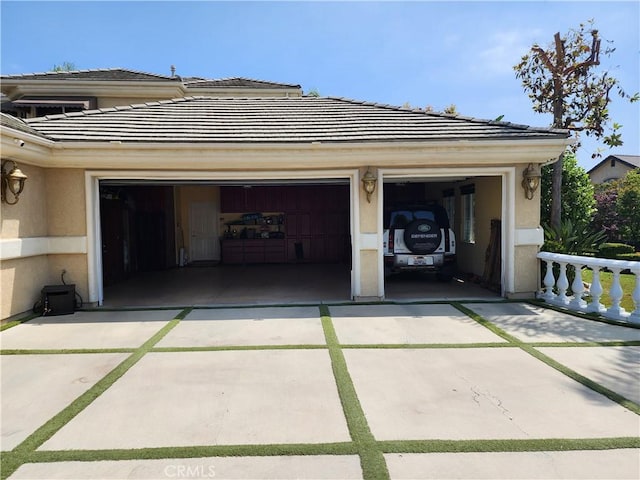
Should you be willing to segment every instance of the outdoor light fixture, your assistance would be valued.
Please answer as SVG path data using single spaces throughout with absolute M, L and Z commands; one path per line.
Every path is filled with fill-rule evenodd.
M 367 196 L 367 200 L 370 204 L 371 200 L 371 196 L 374 192 L 376 188 L 377 179 L 368 167 L 366 174 L 362 177 L 363 188 Z
M 1 187 L 2 201 L 10 205 L 13 205 L 17 203 L 19 199 L 19 195 L 22 193 L 27 176 L 21 172 L 14 161 L 8 160 L 1 163 Z M 4 167 L 8 167 L 10 162 L 14 166 L 9 171 Z M 8 192 L 13 196 L 13 201 L 9 201 Z
M 525 197 L 530 200 L 533 198 L 534 193 L 540 185 L 541 174 L 539 169 L 531 163 L 530 163 L 523 173 L 522 185 L 525 193 Z

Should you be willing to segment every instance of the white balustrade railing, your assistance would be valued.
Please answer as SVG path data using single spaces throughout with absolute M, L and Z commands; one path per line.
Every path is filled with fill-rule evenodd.
M 640 324 L 640 262 L 615 260 L 544 252 L 540 252 L 537 256 L 540 260 L 546 262 L 546 273 L 543 280 L 543 289 L 538 293 L 538 297 L 548 303 L 581 312 L 593 312 L 614 320 Z M 631 294 L 635 309 L 631 312 L 627 312 L 620 304 L 624 294 L 620 281 L 621 272 L 628 269 L 635 275 L 634 287 Z M 600 279 L 600 272 L 605 268 L 613 273 L 612 284 L 608 293 L 612 304 L 608 306 L 601 304 L 601 299 L 604 292 Z M 587 291 L 582 278 L 582 268 L 590 268 L 593 272 L 592 282 Z M 575 270 L 575 277 L 570 285 L 567 275 L 567 265 L 572 265 Z M 557 279 L 552 268 L 554 263 L 559 264 L 559 273 Z M 566 295 L 571 286 L 572 295 Z M 585 301 L 584 297 L 590 297 L 589 302 Z

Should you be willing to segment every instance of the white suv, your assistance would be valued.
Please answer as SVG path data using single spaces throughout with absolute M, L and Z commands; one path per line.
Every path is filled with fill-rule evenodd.
M 385 228 L 383 238 L 384 248 L 385 276 L 402 271 L 430 271 L 436 273 L 438 280 L 445 281 L 450 281 L 453 277 L 455 271 L 456 254 L 455 235 L 449 224 L 448 216 L 445 209 L 441 205 L 434 204 L 430 205 L 404 206 L 395 207 L 385 212 Z

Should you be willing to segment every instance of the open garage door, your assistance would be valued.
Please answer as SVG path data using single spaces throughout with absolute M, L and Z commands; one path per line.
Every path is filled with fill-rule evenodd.
M 351 295 L 350 185 L 347 178 L 316 181 L 257 181 L 246 183 L 213 180 L 193 182 L 122 180 L 100 181 L 100 222 L 102 253 L 102 277 L 104 288 L 104 305 L 111 306 L 211 305 L 246 303 L 268 303 L 349 300 Z
M 433 178 L 414 176 L 410 178 L 386 179 L 384 183 L 383 213 L 384 243 L 385 298 L 391 300 L 406 300 L 497 297 L 501 291 L 501 240 L 502 192 L 500 176 L 446 178 L 441 176 Z

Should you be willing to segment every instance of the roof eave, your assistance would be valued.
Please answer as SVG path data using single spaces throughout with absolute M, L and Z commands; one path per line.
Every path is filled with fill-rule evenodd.
M 398 167 L 403 166 L 449 165 L 453 163 L 470 166 L 511 165 L 526 163 L 544 163 L 556 158 L 567 146 L 567 139 L 553 139 L 482 141 L 376 142 L 236 143 L 196 143 L 120 142 L 56 142 L 52 149 L 53 155 L 42 165 L 47 167 L 110 168 L 119 169 L 144 168 L 155 170 L 192 169 L 229 170 L 238 169 L 277 170 L 295 161 L 300 164 L 299 168 L 337 168 L 347 166 L 360 166 L 364 164 L 382 167 L 393 165 Z
M 2 91 L 12 100 L 28 95 L 68 95 L 79 96 L 83 95 L 117 97 L 122 98 L 143 96 L 148 97 L 169 98 L 180 97 L 184 95 L 186 91 L 184 85 L 180 82 L 138 81 L 68 80 L 56 80 L 46 81 L 38 80 L 8 81 L 2 80 Z

